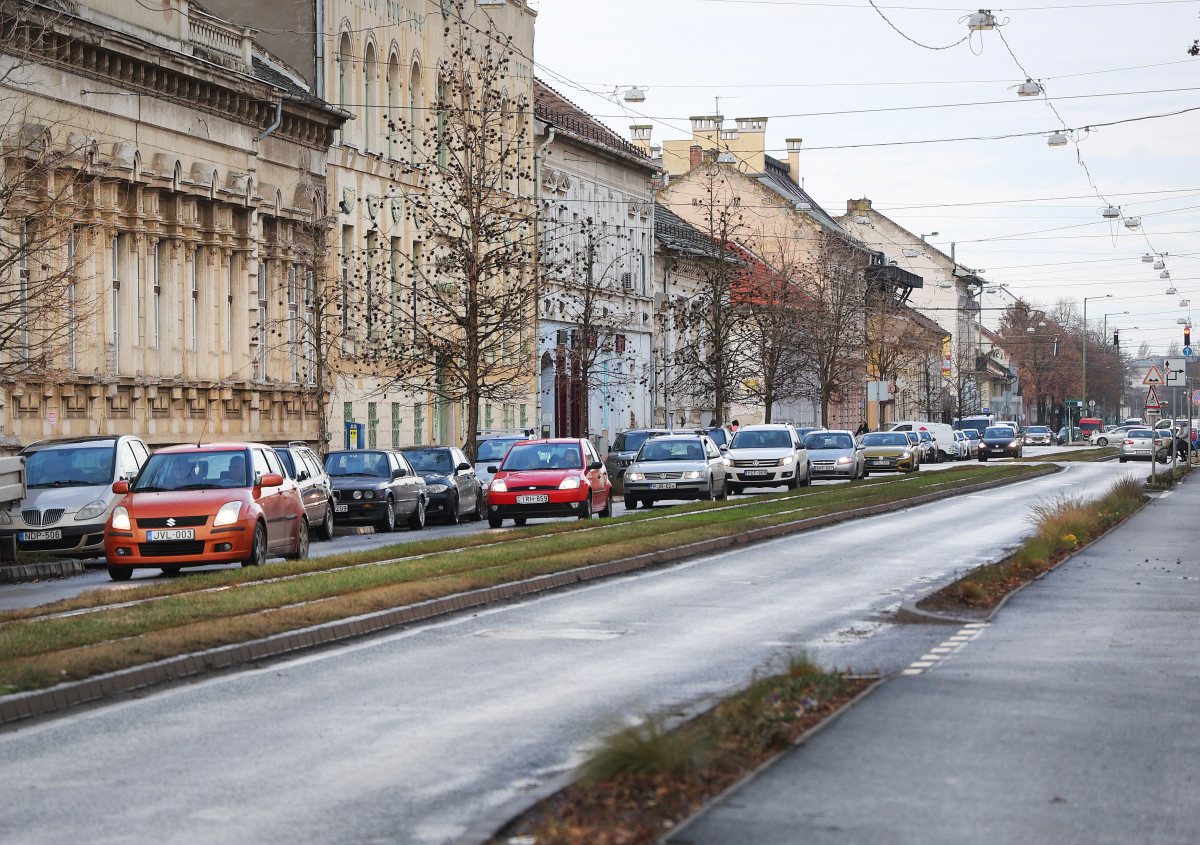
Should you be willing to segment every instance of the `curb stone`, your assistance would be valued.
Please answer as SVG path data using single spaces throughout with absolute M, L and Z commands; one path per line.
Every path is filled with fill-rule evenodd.
M 196 677 L 209 672 L 258 663 L 304 650 L 371 635 L 498 602 L 520 598 L 706 554 L 868 516 L 897 511 L 948 498 L 1026 481 L 1061 471 L 1061 467 L 1052 464 L 1023 475 L 928 493 L 906 499 L 782 523 L 616 560 L 453 595 L 277 634 L 269 637 L 173 657 L 44 689 L 0 696 L 0 727 L 77 705 L 94 703 L 110 696 L 141 691 L 151 687 Z
M 51 578 L 62 578 L 82 574 L 85 570 L 85 566 L 82 560 L 72 559 L 60 560 L 30 564 L 16 564 L 0 566 L 0 583 L 23 583 Z

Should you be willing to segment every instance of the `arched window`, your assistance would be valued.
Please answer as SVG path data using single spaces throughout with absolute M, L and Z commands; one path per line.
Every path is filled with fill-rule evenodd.
M 400 102 L 402 81 L 397 56 L 393 53 L 389 61 L 386 82 L 386 119 L 387 149 L 389 157 L 395 159 L 399 157 L 399 139 L 397 133 L 401 117 L 400 110 Z
M 362 109 L 364 134 L 363 143 L 364 150 L 369 150 L 376 146 L 375 97 L 375 81 L 377 74 L 377 67 L 374 45 L 368 44 L 364 50 L 363 73 L 363 100 Z
M 343 34 L 339 47 L 338 58 L 338 105 L 343 111 L 348 110 L 349 93 L 352 88 L 353 57 L 351 41 L 348 34 Z M 348 128 L 349 120 L 342 125 L 340 132 L 340 143 L 344 145 L 349 143 L 350 136 Z
M 437 88 L 437 165 L 439 169 L 444 171 L 448 167 L 449 147 L 448 109 L 450 93 L 449 84 L 446 78 L 439 74 Z
M 411 69 L 409 88 L 409 133 L 410 155 L 411 160 L 414 164 L 417 160 L 418 150 L 421 142 L 420 133 L 420 111 L 423 100 L 421 73 L 419 62 L 414 62 Z

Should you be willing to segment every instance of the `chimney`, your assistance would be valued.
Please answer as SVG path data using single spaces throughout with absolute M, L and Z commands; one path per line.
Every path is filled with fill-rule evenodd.
M 872 209 L 872 202 L 866 198 L 855 200 L 847 200 L 847 214 L 864 213 Z
M 689 150 L 689 169 L 693 169 L 700 165 L 703 161 L 703 149 L 701 145 L 697 144 L 692 144 Z
M 649 154 L 652 126 L 650 125 L 632 125 L 629 127 L 631 135 L 631 141 L 634 146 L 643 152 Z
M 792 181 L 798 184 L 801 182 L 799 161 L 802 138 L 790 138 L 786 140 L 789 170 L 788 174 Z

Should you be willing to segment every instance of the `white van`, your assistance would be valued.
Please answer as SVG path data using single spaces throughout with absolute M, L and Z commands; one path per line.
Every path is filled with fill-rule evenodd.
M 959 456 L 959 449 L 955 441 L 953 428 L 949 424 L 925 421 L 899 421 L 885 425 L 886 430 L 903 431 L 913 431 L 928 430 L 937 448 L 937 461 L 956 460 Z

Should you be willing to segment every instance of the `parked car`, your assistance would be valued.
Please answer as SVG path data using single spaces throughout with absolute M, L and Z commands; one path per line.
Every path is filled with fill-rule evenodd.
M 1047 426 L 1029 426 L 1025 431 L 1023 441 L 1025 445 L 1053 445 L 1053 435 Z
M 394 531 L 403 519 L 410 530 L 419 530 L 425 527 L 428 496 L 425 480 L 414 471 L 401 452 L 394 450 L 338 450 L 326 455 L 325 466 L 333 484 L 336 518 L 345 523 L 370 523 L 379 532 Z
M 899 430 L 928 431 L 931 436 L 938 454 L 927 459 L 935 462 L 953 459 L 956 451 L 954 433 L 955 429 L 948 424 L 928 421 L 903 420 L 887 424 L 884 430 Z
M 574 516 L 587 520 L 597 513 L 602 517 L 611 517 L 613 509 L 611 481 L 595 447 L 587 438 L 558 438 L 532 440 L 512 445 L 499 466 L 495 467 L 487 502 L 489 526 L 499 528 L 505 518 L 512 518 L 517 526 L 524 525 L 528 518 Z
M 741 427 L 734 435 L 726 454 L 726 466 L 729 471 L 729 492 L 737 494 L 748 487 L 771 487 L 784 486 L 790 489 L 811 484 L 812 467 L 807 452 L 793 427 L 785 424 L 761 424 Z
M 483 487 L 485 500 L 490 479 L 487 468 L 501 463 L 510 446 L 516 443 L 531 439 L 531 434 L 510 431 L 498 432 L 477 432 L 476 453 L 473 468 Z
M 928 430 L 923 429 L 916 432 L 920 440 L 920 444 L 922 451 L 922 462 L 927 460 L 931 463 L 937 463 L 941 461 L 941 453 L 938 449 L 932 435 Z
M 729 427 L 725 426 L 711 426 L 706 428 L 697 429 L 697 433 L 706 434 L 711 438 L 721 451 L 725 451 L 732 439 L 733 433 Z
M 966 437 L 972 441 L 971 446 L 973 457 L 977 457 L 979 442 L 982 435 L 982 431 L 972 428 L 965 428 L 961 430 Z
M 1118 461 L 1124 463 L 1132 459 L 1139 459 L 1152 460 L 1152 454 L 1157 452 L 1159 459 L 1165 462 L 1171 438 L 1164 432 L 1157 431 L 1149 428 L 1141 427 L 1128 430 L 1118 446 Z
M 167 575 L 177 574 L 184 567 L 240 562 L 244 566 L 262 566 L 272 552 L 296 559 L 308 556 L 309 524 L 297 484 L 286 476 L 280 456 L 270 447 L 260 443 L 210 443 L 164 448 L 151 455 L 134 481 L 120 480 L 111 485 L 114 493 L 123 496 L 109 518 L 104 544 L 108 573 L 115 582 L 129 579 L 136 568 L 158 567 Z
M 922 445 L 919 434 L 914 431 L 909 430 L 900 432 L 906 436 L 914 455 L 916 467 L 917 469 L 928 459 L 926 455 L 927 449 Z
M 624 500 L 626 509 L 632 510 L 641 505 L 648 507 L 656 501 L 667 499 L 725 499 L 728 493 L 725 460 L 715 441 L 706 434 L 672 434 L 650 438 L 645 441 L 624 475 Z
M 1000 457 L 1010 457 L 1017 458 L 1022 457 L 1022 439 L 1010 426 L 997 425 L 986 429 L 980 439 L 978 451 L 978 460 L 985 463 L 989 458 Z
M 140 438 L 132 436 L 97 436 L 41 440 L 28 445 L 19 452 L 25 459 L 27 497 L 11 510 L 0 509 L 0 559 L 14 560 L 18 551 L 47 553 L 58 556 L 97 557 L 104 554 L 105 525 L 121 497 L 112 491 L 114 482 L 132 480 L 149 457 L 149 449 Z
M 1077 427 L 1071 427 L 1068 432 L 1068 427 L 1064 426 L 1058 430 L 1058 441 L 1059 445 L 1070 444 L 1078 444 L 1083 442 L 1084 438 L 1082 430 Z
M 1099 446 L 1105 446 L 1111 443 L 1118 444 L 1124 439 L 1126 434 L 1131 428 L 1136 427 L 1140 428 L 1145 426 L 1125 426 L 1123 425 L 1092 432 L 1089 443 Z
M 401 449 L 411 466 L 425 481 L 428 499 L 427 516 L 440 516 L 447 524 L 457 524 L 464 515 L 477 521 L 484 517 L 484 496 L 481 483 L 465 454 L 458 447 L 438 446 L 409 446 Z
M 334 533 L 334 499 L 331 481 L 316 453 L 302 441 L 291 441 L 284 447 L 276 447 L 287 474 L 297 484 L 314 536 L 324 541 L 332 540 Z
M 1139 427 L 1145 427 L 1146 424 L 1142 417 L 1131 417 L 1123 419 L 1122 424 L 1125 428 Z
M 968 431 L 962 430 L 954 430 L 954 436 L 958 451 L 958 460 L 971 460 L 977 458 L 977 440 L 969 436 Z
M 622 478 L 626 470 L 636 457 L 643 444 L 650 438 L 672 433 L 666 429 L 628 429 L 618 433 L 604 462 L 610 479 L 614 480 Z
M 805 436 L 804 445 L 809 454 L 813 477 L 843 478 L 850 481 L 869 475 L 862 449 L 856 444 L 853 433 L 847 430 L 818 430 Z
M 870 432 L 861 436 L 860 443 L 863 450 L 865 468 L 867 472 L 886 471 L 913 472 L 918 468 L 917 454 L 907 432 Z

